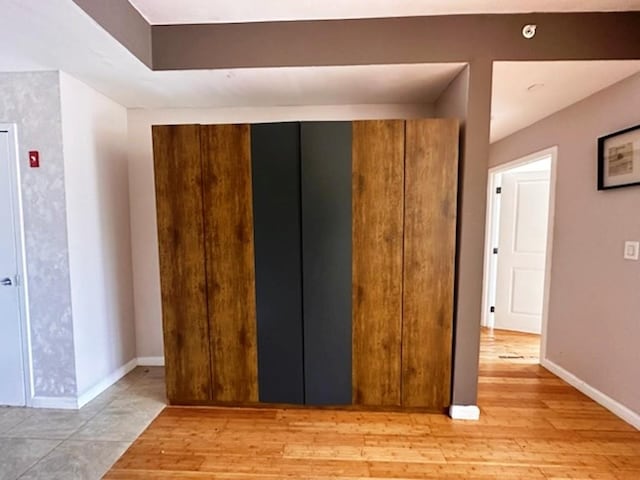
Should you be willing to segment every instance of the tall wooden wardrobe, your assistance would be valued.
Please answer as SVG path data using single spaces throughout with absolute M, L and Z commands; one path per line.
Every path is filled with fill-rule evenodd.
M 458 125 L 456 120 L 425 119 L 340 122 L 300 122 L 242 125 L 182 125 L 153 127 L 154 160 L 167 389 L 171 404 L 245 404 L 262 403 L 404 408 L 445 409 L 450 401 L 458 155 Z

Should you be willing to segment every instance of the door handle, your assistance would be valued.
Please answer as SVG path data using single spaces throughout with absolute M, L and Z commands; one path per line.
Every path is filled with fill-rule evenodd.
M 8 277 L 1 280 L 0 281 L 0 285 L 3 286 L 9 286 L 13 285 L 12 279 Z

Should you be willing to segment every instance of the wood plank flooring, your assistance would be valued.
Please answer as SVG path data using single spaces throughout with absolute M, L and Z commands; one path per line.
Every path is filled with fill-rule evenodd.
M 537 336 L 485 331 L 482 338 L 479 398 L 482 413 L 479 422 L 453 421 L 446 416 L 434 414 L 279 409 L 166 408 L 107 474 L 106 479 L 235 479 L 258 480 L 291 478 L 336 480 L 379 479 L 610 479 L 623 480 L 640 479 L 640 433 L 541 367 L 537 363 Z

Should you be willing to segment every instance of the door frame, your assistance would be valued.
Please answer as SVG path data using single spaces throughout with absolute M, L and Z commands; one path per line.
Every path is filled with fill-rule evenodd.
M 6 123 L 0 123 L 0 132 L 7 132 L 9 138 L 8 145 L 10 161 L 9 162 L 10 176 L 9 180 L 11 192 L 16 252 L 17 273 L 16 286 L 18 292 L 20 331 L 22 350 L 22 357 L 23 385 L 25 392 L 25 406 L 31 407 L 34 388 L 33 383 L 30 326 L 30 318 L 28 306 L 28 294 L 26 258 L 26 248 L 24 232 L 24 222 L 20 168 L 17 128 L 16 124 Z
M 494 319 L 490 312 L 490 286 L 493 278 L 494 282 L 497 274 L 496 263 L 492 261 L 493 255 L 492 251 L 495 243 L 494 233 L 500 214 L 499 203 L 496 199 L 495 190 L 497 182 L 497 175 L 514 168 L 538 161 L 545 157 L 551 156 L 549 191 L 549 204 L 545 261 L 543 299 L 541 325 L 540 350 L 540 363 L 546 358 L 548 314 L 549 310 L 550 282 L 552 263 L 552 252 L 554 232 L 555 202 L 557 171 L 558 146 L 552 146 L 489 169 L 487 187 L 487 205 L 485 225 L 485 242 L 482 299 L 481 325 L 492 328 L 494 324 Z

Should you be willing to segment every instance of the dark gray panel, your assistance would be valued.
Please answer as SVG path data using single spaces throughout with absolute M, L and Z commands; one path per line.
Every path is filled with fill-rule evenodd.
M 302 309 L 300 198 L 300 162 L 299 123 L 277 123 L 273 124 L 256 124 L 251 126 L 251 145 L 254 217 L 256 297 L 258 347 L 258 368 L 259 398 L 260 402 L 303 404 L 304 400 Z
M 332 405 L 351 404 L 352 394 L 352 329 L 351 286 L 352 282 L 351 235 L 351 149 L 352 139 L 351 122 L 304 122 L 301 127 L 302 167 L 301 183 L 302 189 L 303 288 L 305 381 L 306 403 L 314 405 Z

